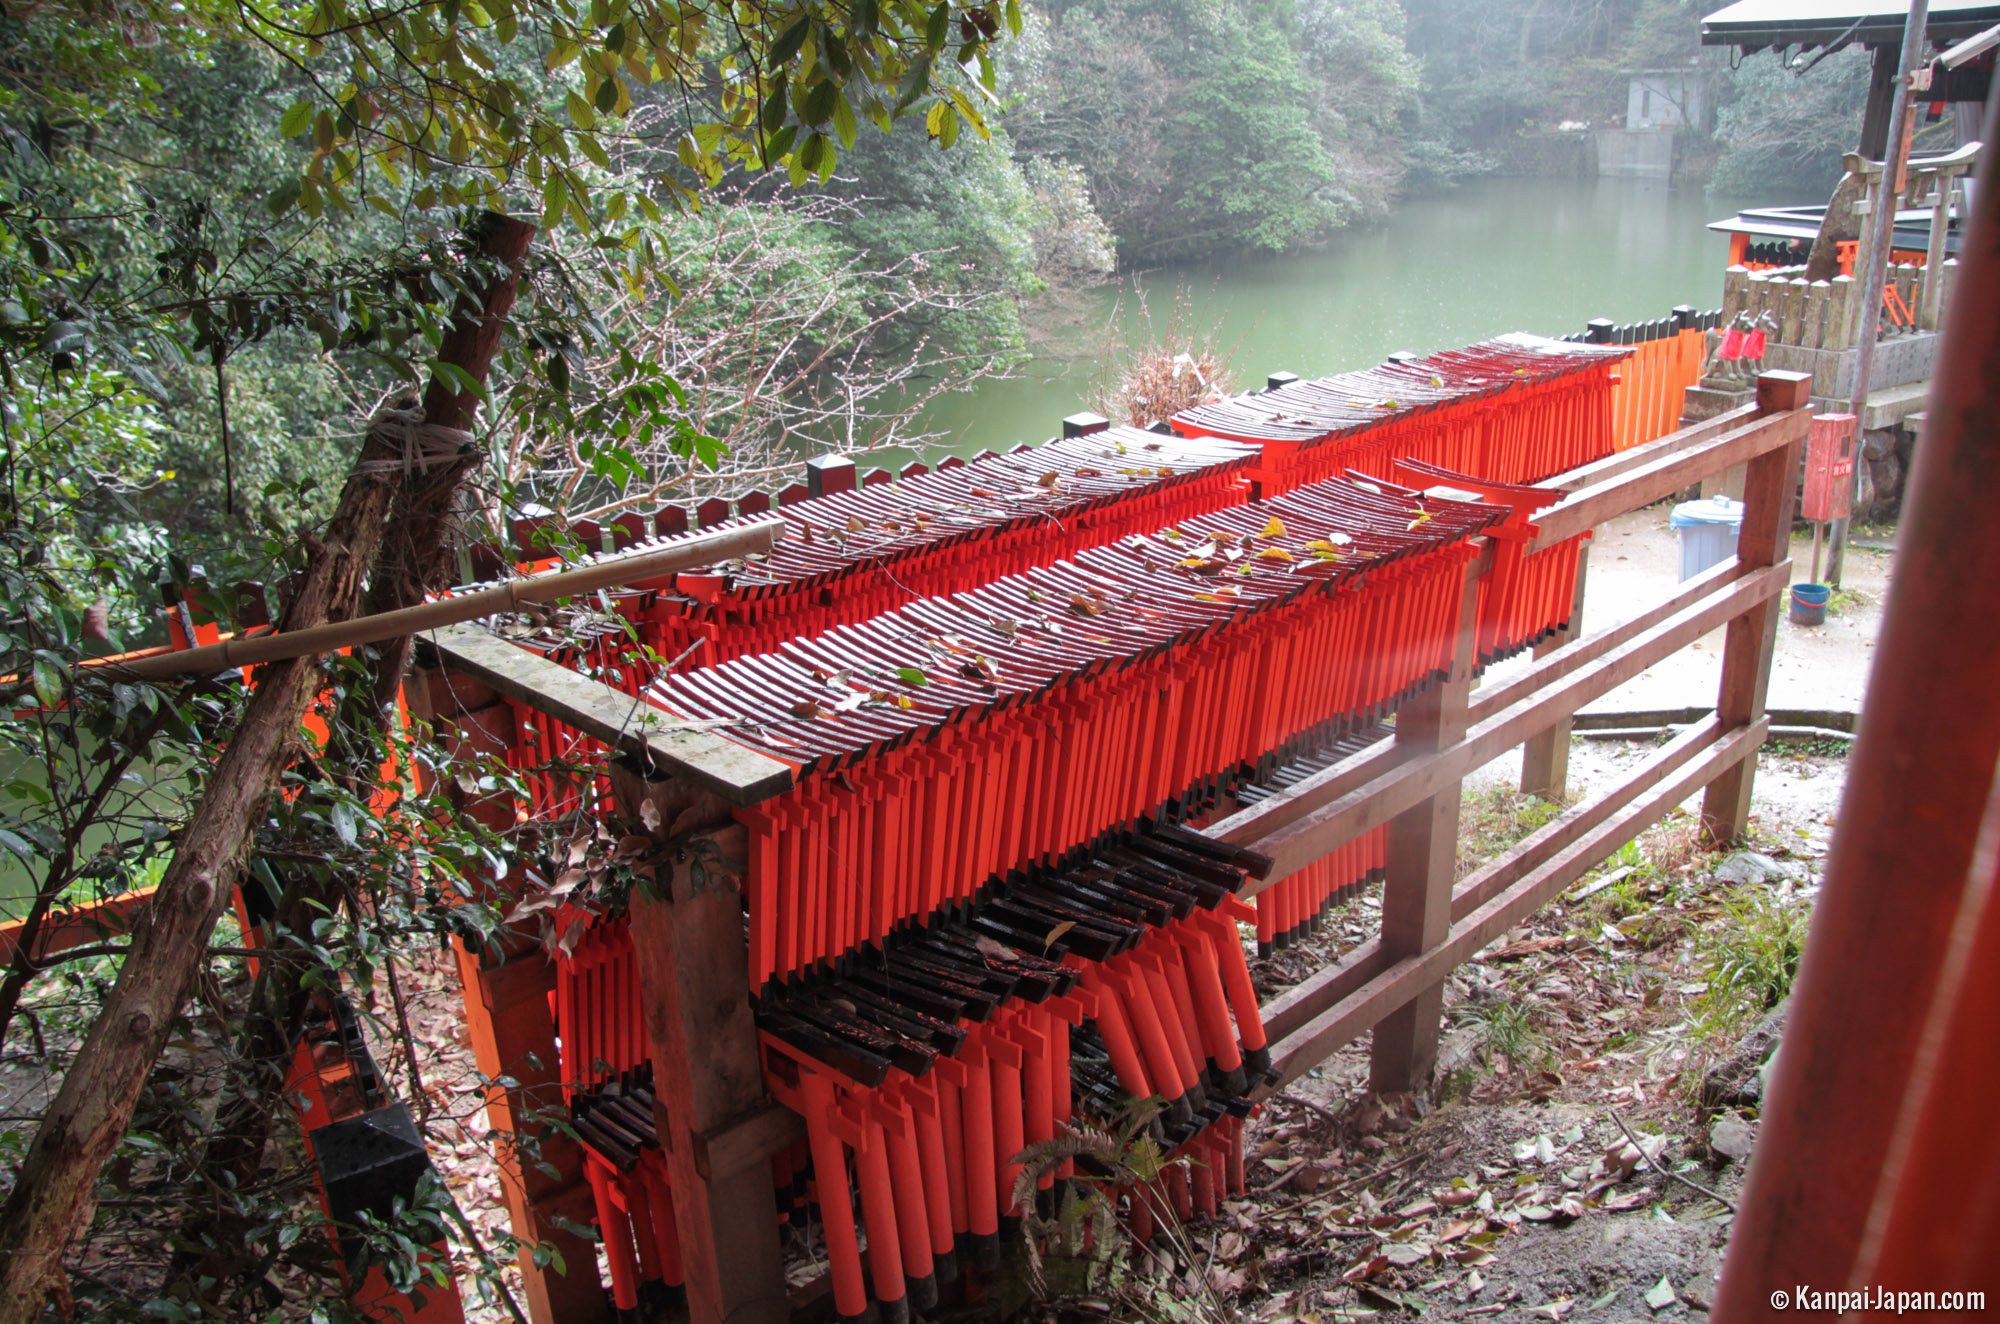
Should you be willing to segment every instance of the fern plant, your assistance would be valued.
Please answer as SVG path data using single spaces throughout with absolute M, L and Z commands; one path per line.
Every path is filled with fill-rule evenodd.
M 1031 1285 L 1038 1295 L 1050 1295 L 1048 1271 L 1052 1259 L 1081 1269 L 1081 1291 L 1114 1297 L 1137 1317 L 1155 1324 L 1184 1320 L 1192 1324 L 1236 1324 L 1238 1315 L 1195 1267 L 1200 1261 L 1190 1232 L 1162 1190 L 1162 1180 L 1171 1170 L 1192 1168 L 1194 1160 L 1171 1156 L 1161 1143 L 1154 1122 L 1166 1105 L 1162 1099 L 1133 1100 L 1110 1126 L 1080 1120 L 1066 1125 L 1062 1133 L 1027 1147 L 1014 1160 L 1022 1165 L 1011 1196 L 1022 1212 L 1023 1247 Z M 1037 1198 L 1044 1178 L 1053 1178 L 1057 1199 L 1053 1212 L 1045 1215 Z M 1130 1225 L 1134 1215 L 1150 1223 L 1154 1245 L 1141 1246 Z M 1130 1216 L 1120 1218 L 1121 1192 L 1134 1203 Z M 1060 1176 L 1073 1161 L 1074 1173 L 1065 1181 Z

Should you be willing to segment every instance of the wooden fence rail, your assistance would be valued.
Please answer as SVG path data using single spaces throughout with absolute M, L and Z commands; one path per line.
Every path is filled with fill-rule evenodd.
M 1756 404 L 1551 484 L 1570 493 L 1540 518 L 1537 545 L 1548 545 L 1747 461 L 1745 517 L 1736 557 L 1699 576 L 1641 616 L 1586 644 L 1569 640 L 1509 682 L 1473 691 L 1468 626 L 1450 679 L 1398 715 L 1397 734 L 1208 829 L 1212 836 L 1269 855 L 1277 863 L 1259 891 L 1383 825 L 1391 825 L 1380 934 L 1330 967 L 1284 992 L 1264 1010 L 1280 1088 L 1364 1033 L 1373 1031 L 1371 1086 L 1384 1090 L 1419 1089 L 1430 1077 L 1440 1034 L 1443 982 L 1450 972 L 1696 792 L 1704 790 L 1703 831 L 1714 842 L 1732 841 L 1746 829 L 1755 756 L 1770 726 L 1764 708 L 1780 598 L 1791 578 L 1784 552 L 1792 522 L 1796 471 L 1809 417 L 1810 376 L 1769 372 L 1759 379 Z M 1455 886 L 1456 812 L 1465 775 L 1545 731 L 1562 728 L 1577 709 L 1723 625 L 1728 628 L 1717 708 L 1615 786 L 1565 813 Z M 1477 596 L 1477 564 L 1465 592 Z

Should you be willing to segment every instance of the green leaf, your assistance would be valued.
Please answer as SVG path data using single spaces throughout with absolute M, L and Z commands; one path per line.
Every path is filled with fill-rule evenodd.
M 32 663 L 31 678 L 33 690 L 44 708 L 54 708 L 60 704 L 65 688 L 65 678 L 61 669 L 49 662 L 38 658 Z
M 895 109 L 899 113 L 910 106 L 923 95 L 928 88 L 932 64 L 931 55 L 925 54 L 912 63 L 902 83 Z
M 849 31 L 856 37 L 867 37 L 877 30 L 879 19 L 877 0 L 854 0 L 850 17 Z
M 309 102 L 301 101 L 288 108 L 280 122 L 280 132 L 283 137 L 292 138 L 303 134 L 311 125 L 315 108 Z
M 803 16 L 787 28 L 769 48 L 767 67 L 777 68 L 787 64 L 797 55 L 810 31 L 810 15 Z
M 774 81 L 760 109 L 759 123 L 766 134 L 775 134 L 785 122 L 787 114 L 787 78 L 781 73 Z
M 928 678 L 926 672 L 914 667 L 898 667 L 895 672 L 896 676 L 906 684 L 917 687 L 927 686 Z
M 808 136 L 797 155 L 796 164 L 799 171 L 810 173 L 819 170 L 827 147 L 827 141 L 823 134 L 815 132 Z
M 836 98 L 833 114 L 833 126 L 844 148 L 852 149 L 856 140 L 858 128 L 854 113 L 846 97 L 842 95 Z
M 805 94 L 800 109 L 800 119 L 813 124 L 823 124 L 833 115 L 835 103 L 839 98 L 839 86 L 831 80 L 821 80 L 813 85 Z
M 567 191 L 564 173 L 559 170 L 551 170 L 544 183 L 543 192 L 544 222 L 545 228 L 551 228 L 560 222 L 567 203 Z
M 298 203 L 301 190 L 301 181 L 295 176 L 283 182 L 266 197 L 266 208 L 273 217 L 280 217 Z
M 596 117 L 590 105 L 574 90 L 567 93 L 565 101 L 566 108 L 572 122 L 577 129 L 588 130 L 594 126 Z
M 942 49 L 948 40 L 950 24 L 950 7 L 949 0 L 943 0 L 931 11 L 926 26 L 926 46 L 928 51 L 934 54 Z

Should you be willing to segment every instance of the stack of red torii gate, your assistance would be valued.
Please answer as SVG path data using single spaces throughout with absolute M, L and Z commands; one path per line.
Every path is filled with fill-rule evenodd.
M 1121 1192 L 1135 1223 L 1210 1211 L 1242 1185 L 1242 1129 L 1268 1061 L 1239 924 L 1278 944 L 1380 865 L 1379 833 L 1257 894 L 1254 908 L 1234 894 L 1268 863 L 1192 830 L 1280 771 L 1372 728 L 1449 666 L 1466 567 L 1487 539 L 1497 549 L 1478 604 L 1481 660 L 1515 653 L 1565 625 L 1574 599 L 1577 541 L 1525 555 L 1533 512 L 1558 494 L 1528 485 L 1611 452 L 1611 369 L 1623 351 L 1510 336 L 1453 352 L 1222 401 L 1177 416 L 1169 434 L 1111 427 L 1028 451 L 782 507 L 789 534 L 768 557 L 632 585 L 605 599 L 617 619 L 559 630 L 494 622 L 513 642 L 785 768 L 771 795 L 737 806 L 744 987 L 753 1001 L 766 1090 L 806 1122 L 768 1161 L 779 1217 L 821 1226 L 839 1314 L 926 1309 L 953 1283 L 993 1270 L 1017 1205 L 1019 1155 L 1085 1112 L 1106 1117 L 1130 1098 L 1162 1099 L 1161 1137 L 1181 1157 L 1154 1189 Z M 552 1002 L 561 1073 L 619 1309 L 630 1312 L 700 1271 L 701 1238 L 682 1236 L 659 1124 L 671 1087 L 647 1029 L 657 998 L 624 915 L 576 906 L 555 911 Z M 519 703 L 509 757 L 527 776 L 535 819 L 607 804 L 608 781 L 550 771 L 608 756 L 587 733 Z

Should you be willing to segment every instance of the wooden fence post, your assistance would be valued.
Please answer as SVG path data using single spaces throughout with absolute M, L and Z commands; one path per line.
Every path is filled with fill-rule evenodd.
M 1523 765 L 1520 785 L 1522 793 L 1558 803 L 1566 796 L 1567 768 L 1574 717 L 1565 716 L 1523 744 Z M 1586 539 L 1579 549 L 1574 599 L 1568 623 L 1562 630 L 1536 646 L 1533 656 L 1539 659 L 1581 638 L 1590 544 Z
M 1744 511 L 1737 552 L 1739 564 L 1746 569 L 1771 566 L 1787 559 L 1803 445 L 1802 439 L 1749 461 L 1745 474 Z M 1786 595 L 1781 594 L 1728 622 L 1716 711 L 1727 728 L 1750 724 L 1764 713 L 1777 624 Z M 1718 775 L 1705 792 L 1702 813 L 1705 837 L 1711 845 L 1726 845 L 1747 830 L 1757 750 L 1753 748 L 1733 767 Z M 1806 407 L 1810 404 L 1811 374 L 1770 370 L 1758 376 L 1756 391 L 1758 411 L 1761 416 Z
M 1462 784 L 1456 780 L 1390 821 L 1383 895 L 1381 942 L 1385 957 L 1391 961 L 1427 951 L 1443 942 L 1449 933 Z M 1477 660 L 1477 607 L 1480 578 L 1492 567 L 1490 544 L 1485 554 L 1465 566 L 1458 637 L 1449 676 L 1403 705 L 1396 717 L 1396 744 L 1414 754 L 1434 751 L 1461 740 L 1467 728 L 1470 689 Z M 1435 1063 L 1441 1026 L 1443 983 L 1432 984 L 1382 1020 L 1372 1031 L 1370 1089 L 1379 1092 L 1413 1092 L 1427 1086 Z
M 629 913 L 647 1037 L 655 1073 L 655 1123 L 666 1157 L 684 1266 L 690 1324 L 786 1324 L 789 1312 L 767 1148 L 727 1142 L 739 1125 L 769 1111 L 750 990 L 741 893 L 741 832 L 720 800 L 678 779 L 649 777 L 626 759 L 612 765 L 612 786 L 621 811 L 635 824 L 650 818 L 643 806 L 657 810 L 658 873 L 649 896 L 634 888 Z

